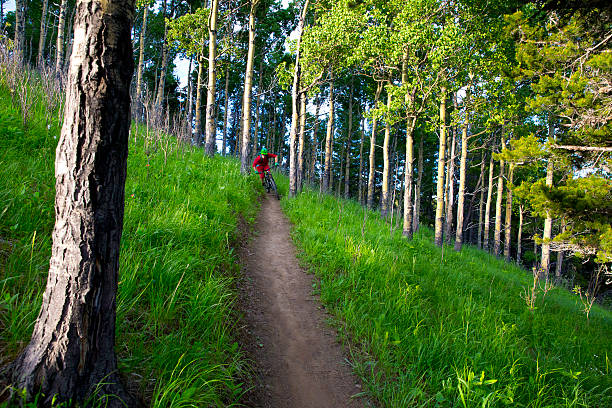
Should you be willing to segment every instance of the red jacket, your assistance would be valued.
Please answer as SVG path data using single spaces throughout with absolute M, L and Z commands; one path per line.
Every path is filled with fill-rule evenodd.
M 258 155 L 255 159 L 253 163 L 253 167 L 257 170 L 258 167 L 263 167 L 262 170 L 266 170 L 269 166 L 269 159 L 272 158 L 277 158 L 277 155 L 269 153 L 262 157 L 262 155 Z

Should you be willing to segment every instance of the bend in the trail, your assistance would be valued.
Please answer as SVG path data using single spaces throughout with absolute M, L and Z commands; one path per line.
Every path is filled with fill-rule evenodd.
M 243 253 L 247 322 L 252 356 L 255 361 L 259 381 L 248 404 L 259 407 L 290 408 L 342 408 L 364 407 L 364 402 L 359 398 L 353 398 L 362 389 L 352 373 L 334 332 L 325 322 L 325 315 L 318 301 L 312 294 L 312 278 L 301 269 L 296 258 L 296 252 L 290 236 L 290 224 L 283 213 L 277 200 L 269 196 L 263 202 L 256 226 L 257 234 Z

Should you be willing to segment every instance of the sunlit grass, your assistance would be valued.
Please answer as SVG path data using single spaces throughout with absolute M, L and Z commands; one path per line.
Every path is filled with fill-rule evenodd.
M 612 313 L 599 307 L 593 309 L 589 321 L 582 312 L 578 299 L 564 289 L 554 289 L 538 301 L 536 310 L 530 312 L 520 294 L 522 289 L 530 284 L 530 276 L 525 271 L 468 245 L 460 254 L 445 246 L 444 251 L 434 245 L 431 232 L 423 228 L 410 242 L 403 238 L 400 230 L 391 234 L 389 225 L 376 214 L 366 211 L 355 202 L 336 199 L 313 192 L 306 192 L 297 198 L 283 201 L 283 206 L 294 225 L 294 239 L 300 249 L 302 260 L 316 275 L 320 284 L 321 299 L 336 318 L 340 334 L 352 340 L 356 371 L 366 385 L 367 393 L 386 407 L 490 407 L 506 406 L 529 407 L 612 407 L 612 380 L 609 363 L 612 334 Z
M 130 143 L 124 229 L 121 246 L 116 345 L 121 373 L 131 389 L 136 389 L 148 405 L 155 407 L 213 406 L 222 407 L 236 405 L 244 391 L 245 359 L 236 342 L 235 279 L 239 270 L 232 247 L 238 238 L 237 228 L 240 217 L 252 222 L 257 210 L 257 179 L 243 177 L 235 160 L 218 157 L 213 159 L 206 158 L 201 149 L 181 145 L 165 138 L 163 143 L 145 142 L 144 130 L 133 128 Z M 23 129 L 17 107 L 12 107 L 7 90 L 0 86 L 0 266 L 0 341 L 2 364 L 14 358 L 28 341 L 42 300 L 51 249 L 51 234 L 54 218 L 54 186 L 53 165 L 59 127 L 57 122 L 46 128 L 41 107 L 36 108 L 27 130 Z

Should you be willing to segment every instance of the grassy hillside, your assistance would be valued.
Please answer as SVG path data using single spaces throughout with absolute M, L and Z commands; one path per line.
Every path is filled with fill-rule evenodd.
M 155 139 L 143 129 L 133 129 L 130 143 L 124 231 L 121 250 L 117 329 L 117 349 L 121 371 L 127 385 L 153 407 L 212 406 L 224 407 L 236 404 L 244 390 L 239 380 L 246 375 L 244 359 L 233 336 L 235 291 L 233 283 L 237 270 L 232 244 L 236 241 L 239 219 L 253 220 L 257 207 L 255 198 L 260 190 L 255 178 L 246 179 L 239 174 L 239 163 L 225 158 L 206 159 L 201 150 L 179 145 L 170 138 Z M 54 191 L 53 164 L 59 128 L 57 121 L 45 126 L 45 106 L 36 104 L 25 131 L 19 109 L 11 105 L 11 98 L 6 88 L 0 86 L 0 347 L 1 365 L 15 357 L 29 339 L 40 305 L 50 257 Z M 33 92 L 43 92 L 34 85 Z
M 307 191 L 296 199 L 283 201 L 284 209 L 294 224 L 294 239 L 300 249 L 303 262 L 318 276 L 322 300 L 337 319 L 340 331 L 353 339 L 356 369 L 372 395 L 385 407 L 612 407 L 612 378 L 611 365 L 612 313 L 595 306 L 588 321 L 580 309 L 578 298 L 563 289 L 552 289 L 543 300 L 541 291 L 534 310 L 530 311 L 520 295 L 533 282 L 525 271 L 469 246 L 458 254 L 448 247 L 442 250 L 434 245 L 431 232 L 423 229 L 410 242 L 403 239 L 400 231 L 390 232 L 389 226 L 377 214 L 366 211 L 354 202 L 341 200 Z

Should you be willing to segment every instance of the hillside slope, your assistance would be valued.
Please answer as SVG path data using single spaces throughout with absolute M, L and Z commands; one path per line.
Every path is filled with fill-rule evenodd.
M 442 250 L 434 245 L 430 231 L 423 229 L 410 241 L 406 241 L 398 230 L 391 232 L 389 224 L 352 201 L 339 200 L 307 191 L 295 199 L 283 201 L 284 209 L 294 224 L 294 240 L 301 251 L 302 260 L 319 279 L 321 299 L 335 316 L 340 331 L 352 340 L 356 369 L 372 395 L 385 407 L 477 407 L 519 406 L 526 407 L 612 407 L 612 381 L 609 350 L 612 333 L 612 313 L 594 306 L 589 321 L 581 311 L 579 299 L 564 289 L 554 288 L 545 295 L 539 290 L 535 310 L 530 311 L 521 295 L 533 282 L 525 271 L 470 246 L 458 254 L 447 246 Z
M 218 157 L 209 160 L 200 149 L 178 144 L 173 138 L 133 127 L 130 143 L 124 229 L 121 252 L 116 346 L 121 372 L 129 388 L 149 405 L 155 407 L 204 406 L 230 406 L 237 403 L 244 391 L 240 378 L 245 376 L 245 359 L 235 339 L 234 303 L 236 296 L 233 281 L 238 271 L 232 245 L 238 237 L 237 229 L 240 218 L 253 221 L 257 208 L 258 182 L 243 177 L 235 160 Z M 29 340 L 45 285 L 51 248 L 50 238 L 54 219 L 54 155 L 60 128 L 56 120 L 45 126 L 46 110 L 39 85 L 32 83 L 32 94 L 39 94 L 25 129 L 18 108 L 12 104 L 10 93 L 0 85 L 0 347 L 1 365 L 13 359 Z

